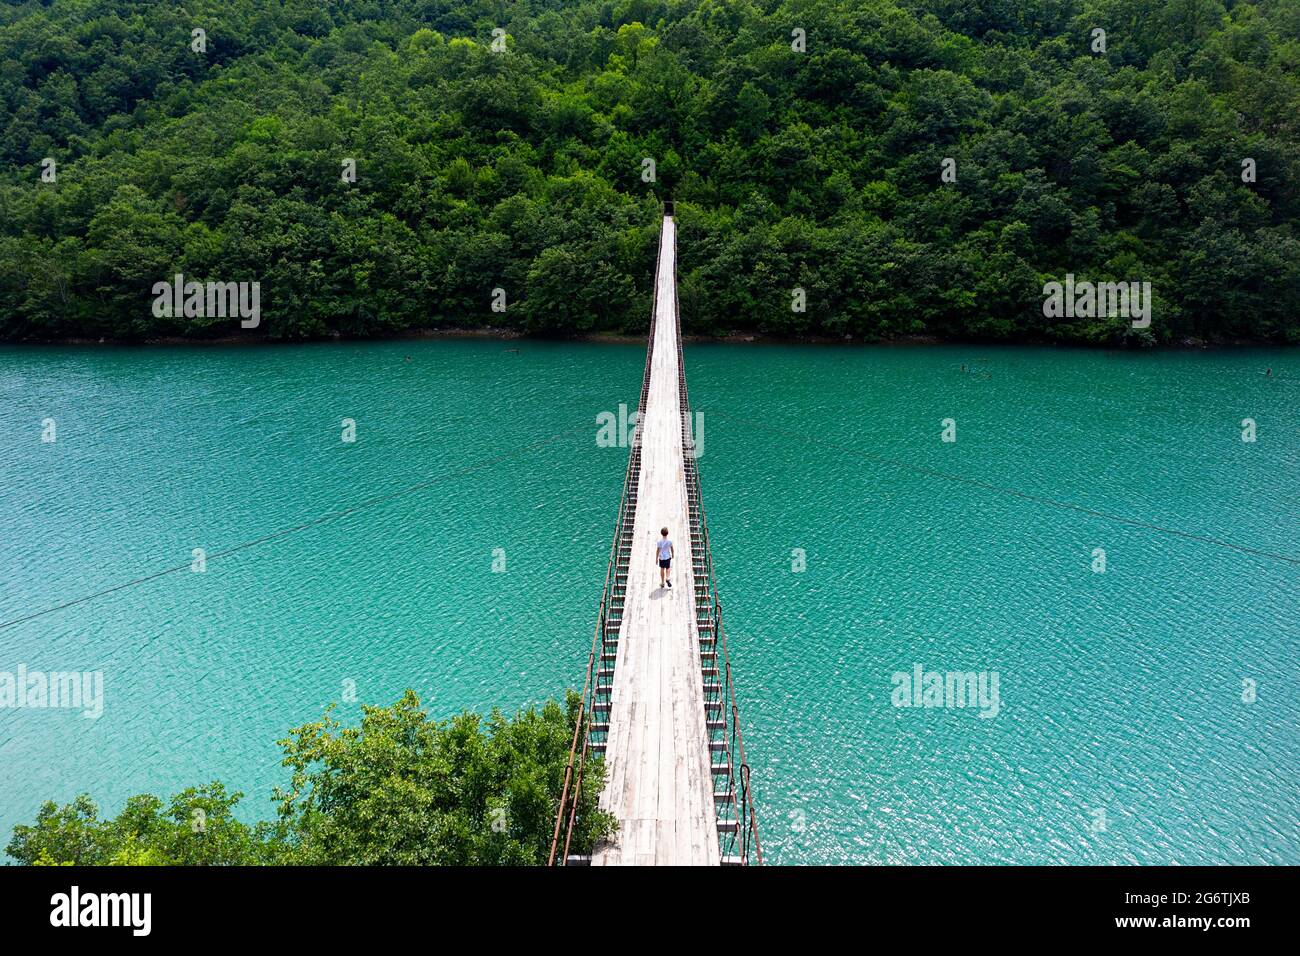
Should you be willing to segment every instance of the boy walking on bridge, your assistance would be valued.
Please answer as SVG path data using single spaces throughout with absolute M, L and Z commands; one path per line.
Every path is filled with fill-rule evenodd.
M 661 538 L 656 543 L 656 550 L 661 579 L 661 588 L 666 586 L 671 590 L 672 584 L 670 579 L 671 569 L 671 560 L 673 556 L 673 545 L 668 536 L 668 528 L 661 528 Z

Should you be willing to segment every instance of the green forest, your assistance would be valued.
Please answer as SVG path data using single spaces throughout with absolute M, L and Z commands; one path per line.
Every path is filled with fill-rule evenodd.
M 672 198 L 679 223 L 681 309 L 686 332 L 884 340 L 907 337 L 1150 345 L 1191 340 L 1300 342 L 1300 73 L 1300 0 L 371 0 L 10 0 L 0 10 L 0 337 L 11 340 L 375 336 L 430 329 L 494 327 L 550 336 L 645 330 L 661 201 Z M 1126 318 L 1045 318 L 1043 284 L 1066 277 L 1151 282 L 1154 305 L 1150 329 L 1134 329 Z M 246 332 L 228 318 L 154 314 L 151 287 L 178 274 L 197 281 L 260 282 L 261 325 Z
M 117 817 L 103 818 L 89 794 L 63 806 L 47 801 L 32 824 L 16 825 L 7 851 L 18 863 L 29 865 L 541 865 L 547 861 L 581 698 L 569 691 L 566 706 L 554 700 L 507 718 L 495 711 L 485 718 L 466 712 L 443 722 L 431 720 L 412 691 L 390 707 L 363 706 L 359 726 L 345 727 L 328 712 L 322 720 L 296 728 L 280 744 L 291 772 L 289 785 L 275 790 L 276 820 L 248 825 L 234 813 L 243 794 L 229 792 L 221 782 L 185 789 L 166 803 L 149 793 L 131 797 Z M 617 827 L 613 817 L 596 807 L 604 781 L 604 762 L 598 759 L 586 765 L 572 845 L 586 851 Z

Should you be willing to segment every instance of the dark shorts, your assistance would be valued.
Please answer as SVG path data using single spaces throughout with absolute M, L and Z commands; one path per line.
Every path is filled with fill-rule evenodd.
M 660 568 L 669 569 L 671 564 L 671 559 L 662 559 L 658 561 L 658 563 Z

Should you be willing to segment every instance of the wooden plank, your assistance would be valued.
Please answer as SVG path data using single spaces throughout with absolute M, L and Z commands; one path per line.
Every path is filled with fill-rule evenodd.
M 671 217 L 664 218 L 660 258 L 656 324 L 645 412 L 640 427 L 642 450 L 627 591 L 614 680 L 607 761 L 609 773 L 600 804 L 618 817 L 622 829 L 618 838 L 594 853 L 592 864 L 716 865 L 720 864 L 708 756 L 694 601 L 688 501 L 684 477 L 675 302 L 675 225 Z M 662 526 L 668 526 L 675 548 L 672 589 L 660 589 L 654 546 Z

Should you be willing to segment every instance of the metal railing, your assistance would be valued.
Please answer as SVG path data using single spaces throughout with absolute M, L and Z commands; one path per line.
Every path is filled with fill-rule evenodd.
M 724 864 L 746 865 L 763 863 L 748 762 L 746 758 L 720 603 L 717 598 L 707 521 L 704 511 L 691 424 L 691 412 L 683 358 L 680 317 L 674 287 L 674 308 L 679 376 L 679 395 L 682 424 L 682 442 L 689 509 L 697 623 L 712 778 L 723 778 L 723 788 L 713 787 L 720 850 Z M 732 759 L 739 757 L 739 775 Z M 721 672 L 716 664 L 721 656 Z
M 657 299 L 662 240 L 662 230 L 656 250 L 649 336 L 645 366 L 637 410 L 637 424 L 631 444 L 604 587 L 598 610 L 596 627 L 554 828 L 547 865 L 568 865 L 588 755 L 593 751 L 603 754 L 607 745 L 612 691 L 619 633 L 626 594 L 626 574 L 631 551 L 631 536 L 634 523 L 641 455 L 640 426 L 646 408 L 657 324 Z M 594 719 L 600 714 L 607 715 L 604 723 Z M 563 830 L 563 852 L 557 859 Z

